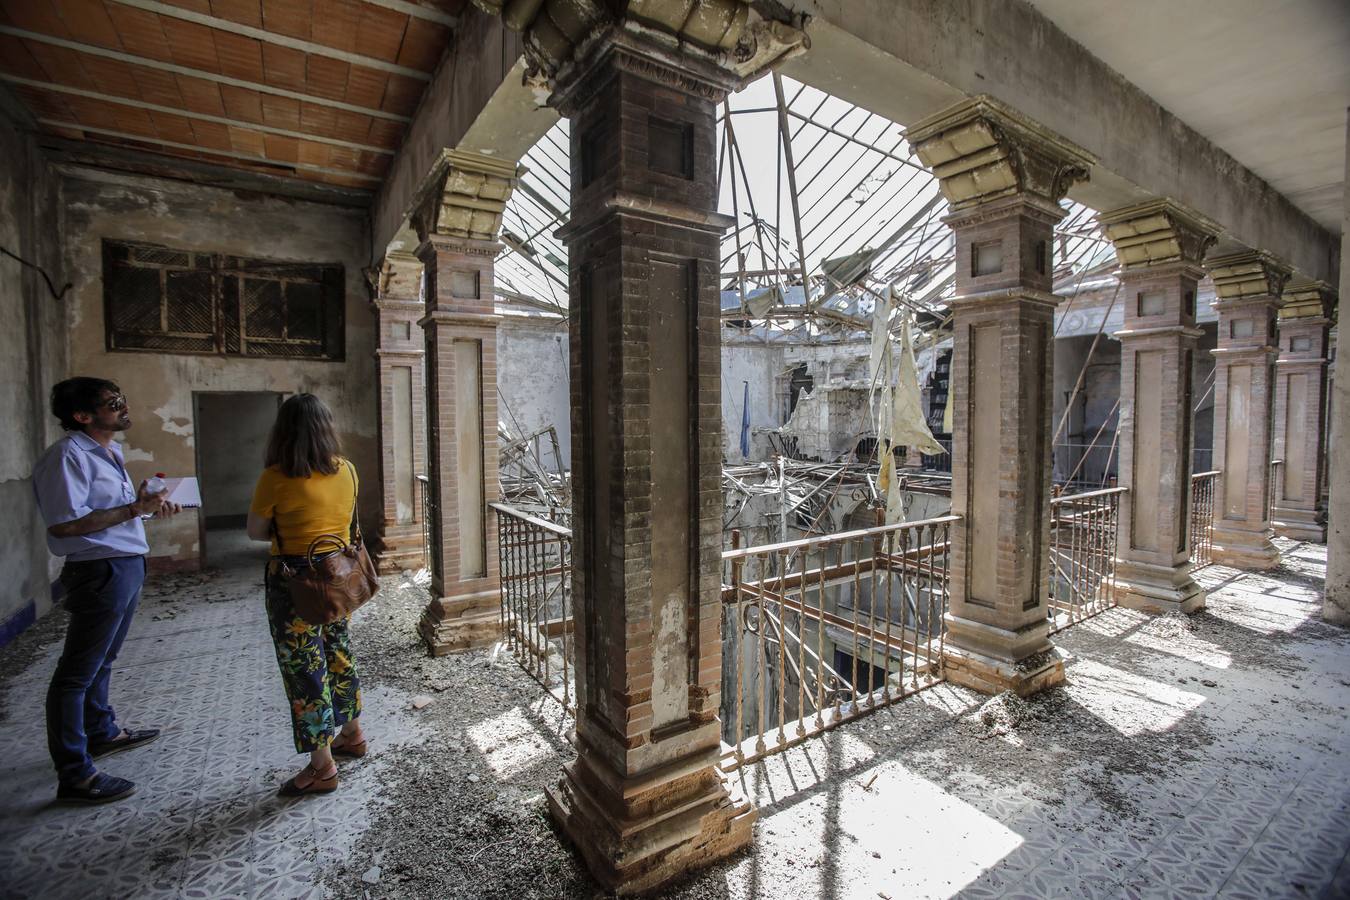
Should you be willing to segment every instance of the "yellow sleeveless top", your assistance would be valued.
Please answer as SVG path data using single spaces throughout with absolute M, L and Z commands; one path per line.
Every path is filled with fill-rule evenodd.
M 334 475 L 313 474 L 304 478 L 287 478 L 276 466 L 265 468 L 256 484 L 250 509 L 253 514 L 275 521 L 276 529 L 272 544 L 272 554 L 303 556 L 314 539 L 324 534 L 336 534 L 348 541 L 354 501 L 358 487 L 355 469 L 349 461 L 340 458 L 338 471 Z

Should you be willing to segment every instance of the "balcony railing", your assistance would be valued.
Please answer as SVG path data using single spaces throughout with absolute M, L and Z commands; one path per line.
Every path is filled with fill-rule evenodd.
M 731 750 L 724 755 L 724 767 L 730 769 L 775 753 L 938 682 L 943 677 L 944 617 L 948 603 L 948 555 L 953 515 L 749 548 L 735 547 L 740 535 L 733 532 L 733 548 L 723 553 L 724 577 L 723 735 Z
M 1265 514 L 1266 520 L 1270 520 L 1273 514 L 1272 512 L 1282 493 L 1282 480 L 1284 472 L 1284 459 L 1271 460 L 1268 493 Z
M 571 595 L 572 533 L 568 528 L 522 512 L 504 503 L 491 503 L 497 514 L 501 592 L 501 616 L 505 646 L 514 654 L 519 664 L 568 710 L 572 710 L 575 698 L 574 681 L 574 614 Z
M 1191 543 L 1191 558 L 1194 569 L 1212 564 L 1212 533 L 1215 505 L 1215 493 L 1219 471 L 1208 471 L 1192 474 L 1190 513 Z
M 1050 588 L 1047 611 L 1053 633 L 1115 606 L 1115 563 L 1120 499 L 1126 488 L 1110 488 L 1053 498 L 1050 505 Z
M 433 568 L 433 561 L 431 543 L 431 533 L 432 523 L 436 516 L 436 506 L 432 499 L 429 480 L 428 476 L 419 474 L 416 478 L 421 503 L 422 517 L 421 523 L 424 549 L 423 558 L 425 567 Z

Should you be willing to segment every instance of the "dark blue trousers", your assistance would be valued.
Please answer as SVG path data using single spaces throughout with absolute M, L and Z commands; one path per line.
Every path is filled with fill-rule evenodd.
M 108 698 L 111 667 L 125 639 L 138 602 L 146 571 L 145 558 L 139 555 L 99 560 L 66 563 L 60 575 L 70 619 L 64 649 L 46 697 L 46 713 L 49 750 L 62 784 L 85 780 L 96 772 L 88 752 L 89 743 L 110 740 L 121 731 Z

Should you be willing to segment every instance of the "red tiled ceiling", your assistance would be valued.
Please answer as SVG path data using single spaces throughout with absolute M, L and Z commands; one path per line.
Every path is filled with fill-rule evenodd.
M 263 47 L 264 72 L 265 84 L 299 92 L 305 91 L 305 54 L 301 51 L 264 42 Z
M 0 0 L 0 6 L 13 26 L 27 30 L 67 38 L 72 38 L 68 28 L 54 5 L 48 2 L 33 2 L 33 0 Z
M 258 28 L 262 27 L 261 5 L 260 0 L 210 0 L 210 11 L 216 17 L 248 26 Z
M 32 55 L 21 39 L 7 35 L 0 35 L 0 71 L 31 79 L 47 81 L 47 74 L 39 63 Z
M 111 106 L 83 97 L 68 95 L 66 101 L 78 124 L 118 131 L 117 117 Z
M 291 98 L 281 97 L 269 94 L 260 94 L 263 119 L 264 123 L 274 127 L 283 128 L 291 130 L 299 130 L 301 123 L 300 111 L 301 107 L 300 101 Z
M 179 143 L 191 144 L 195 142 L 196 138 L 192 128 L 191 120 L 182 116 L 152 111 L 150 114 L 158 133 L 161 138 Z
M 209 0 L 161 0 L 168 5 L 205 14 L 209 14 L 211 10 Z
M 139 89 L 129 64 L 120 61 L 86 55 L 81 55 L 80 64 L 89 77 L 96 91 L 135 99 L 140 99 Z
M 117 123 L 117 130 L 127 133 L 148 136 L 157 136 L 157 130 L 148 112 L 143 109 L 108 103 L 106 105 L 114 111 Z
M 428 72 L 433 71 L 444 49 L 448 44 L 451 32 L 443 26 L 426 20 L 413 18 L 409 21 L 397 60 L 400 65 Z
M 296 0 L 262 0 L 262 12 L 263 26 L 266 30 L 305 40 L 311 40 L 311 11 L 309 2 L 296 2 Z
M 306 54 L 306 78 L 307 92 L 315 96 L 336 100 L 345 100 L 346 88 L 350 65 L 343 61 L 312 54 Z
M 266 151 L 264 134 L 248 129 L 230 126 L 229 131 L 232 143 L 232 149 L 237 152 L 263 157 L 267 155 Z
M 261 42 L 255 39 L 223 31 L 217 30 L 214 33 L 215 45 L 221 73 L 234 78 L 254 82 L 261 82 L 263 71 L 263 62 Z
M 129 53 L 139 56 L 161 61 L 168 61 L 172 59 L 172 53 L 160 24 L 160 17 L 154 13 L 114 3 L 108 3 L 107 10 L 120 36 L 123 48 Z
M 266 144 L 266 156 L 271 159 L 293 163 L 298 161 L 298 148 L 299 142 L 295 139 L 277 135 L 268 134 L 264 136 Z
M 48 0 L 65 23 L 73 40 L 101 47 L 118 50 L 123 49 L 118 33 L 104 6 L 103 0 Z
M 177 75 L 176 78 L 180 92 L 183 98 L 185 108 L 193 112 L 221 116 L 225 114 L 217 83 L 189 76 Z
M 226 117 L 248 122 L 261 123 L 263 119 L 261 97 L 257 92 L 228 85 L 220 85 L 220 93 L 226 112 Z
M 88 89 L 95 87 L 80 64 L 80 54 L 71 50 L 26 39 L 25 46 L 45 72 L 48 81 Z
M 311 38 L 315 43 L 349 52 L 359 52 L 370 56 L 370 50 L 364 46 L 364 41 L 358 47 L 358 30 L 361 19 L 361 5 L 353 0 L 313 0 L 313 15 L 311 29 Z
M 352 67 L 348 77 L 346 96 L 346 102 L 371 109 L 379 109 L 384 95 L 389 77 L 388 73 L 378 71 L 362 67 Z
M 392 61 L 397 58 L 409 17 L 397 11 L 369 4 L 363 4 L 361 22 L 359 33 L 360 37 L 361 52 L 374 58 Z
M 358 143 L 364 143 L 368 142 L 371 118 L 362 114 L 339 110 L 336 119 L 335 136 L 341 139 Z
M 196 137 L 196 143 L 200 146 L 222 150 L 231 150 L 233 145 L 230 139 L 229 127 L 221 124 L 195 119 L 191 121 L 191 126 Z
M 142 66 L 129 66 L 139 90 L 139 96 L 148 103 L 180 108 L 184 106 L 184 100 L 174 75 L 170 73 Z
M 324 136 L 331 136 L 336 132 L 337 111 L 330 107 L 309 103 L 302 103 L 300 112 L 301 126 L 300 130 Z
M 159 16 L 161 26 L 171 48 L 174 62 L 180 65 L 216 73 L 220 71 L 213 35 L 213 30 L 206 26 L 167 16 Z
M 386 88 L 385 96 L 381 108 L 385 111 L 405 116 L 411 116 L 415 109 L 423 88 L 423 83 L 404 76 L 396 75 L 390 75 Z
M 36 117 L 68 122 L 76 121 L 75 115 L 66 101 L 64 95 L 25 86 L 15 86 L 14 91 L 29 111 Z
M 390 149 L 396 149 L 400 144 L 403 136 L 404 128 L 402 124 L 383 119 L 372 119 L 368 134 L 368 140 L 372 144 Z

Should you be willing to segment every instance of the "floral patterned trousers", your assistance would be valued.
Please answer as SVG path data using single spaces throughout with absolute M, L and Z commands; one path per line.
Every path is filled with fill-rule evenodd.
M 266 606 L 270 629 L 286 694 L 290 704 L 296 750 L 303 753 L 326 747 L 331 743 L 338 728 L 361 715 L 361 699 L 359 679 L 351 651 L 347 618 L 325 625 L 313 625 L 299 617 L 292 604 L 288 580 L 276 561 L 268 564 L 266 579 Z

